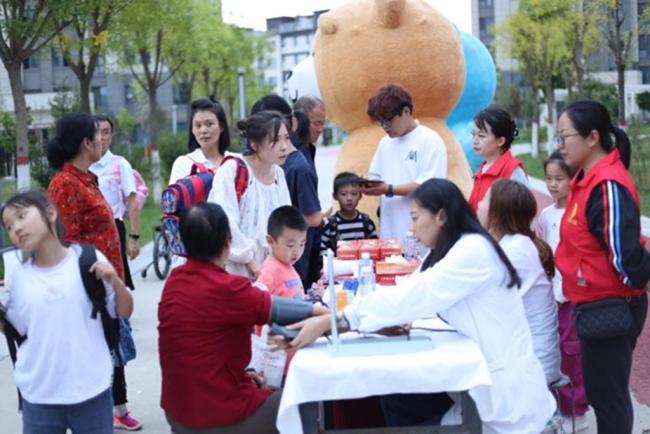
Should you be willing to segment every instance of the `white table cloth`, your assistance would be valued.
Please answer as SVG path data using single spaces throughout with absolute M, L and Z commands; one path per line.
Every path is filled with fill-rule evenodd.
M 429 351 L 385 356 L 332 358 L 328 356 L 326 338 L 321 338 L 311 346 L 298 351 L 290 365 L 278 413 L 276 425 L 281 434 L 303 434 L 298 405 L 303 403 L 341 399 L 350 399 L 397 393 L 417 393 L 460 392 L 491 383 L 491 377 L 485 360 L 477 344 L 466 337 L 454 332 L 426 332 L 414 330 L 413 334 L 425 333 L 434 340 L 435 348 Z M 432 328 L 450 328 L 440 320 L 425 320 L 413 325 Z M 341 338 L 352 339 L 359 337 L 358 333 L 345 333 Z

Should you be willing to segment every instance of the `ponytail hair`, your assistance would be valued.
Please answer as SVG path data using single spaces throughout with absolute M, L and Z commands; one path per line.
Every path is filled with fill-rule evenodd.
M 65 162 L 72 160 L 79 153 L 83 139 L 93 140 L 97 130 L 98 123 L 91 115 L 83 113 L 71 113 L 63 116 L 56 124 L 56 136 L 47 144 L 46 151 L 47 160 L 51 168 L 57 170 L 61 168 Z
M 479 222 L 474 211 L 456 185 L 447 179 L 433 178 L 426 181 L 416 188 L 410 195 L 410 199 L 419 206 L 433 213 L 443 210 L 446 214 L 445 224 L 436 242 L 423 262 L 421 267 L 422 271 L 431 267 L 446 256 L 449 251 L 464 234 L 478 234 L 484 237 L 493 248 L 507 270 L 509 278 L 507 287 L 521 286 L 521 280 L 514 267 L 501 247 Z
M 567 115 L 574 127 L 581 136 L 585 138 L 594 130 L 598 132 L 600 139 L 600 147 L 607 153 L 611 153 L 616 147 L 619 151 L 621 160 L 627 170 L 629 169 L 631 158 L 631 144 L 628 136 L 623 130 L 617 127 L 612 123 L 610 115 L 605 106 L 597 102 L 588 100 L 584 100 L 573 103 L 566 107 L 563 113 Z
M 499 179 L 491 186 L 489 208 L 486 225 L 488 229 L 494 229 L 504 234 L 520 234 L 529 237 L 537 248 L 541 263 L 548 278 L 552 279 L 555 274 L 555 267 L 552 249 L 547 243 L 538 237 L 530 227 L 537 213 L 537 203 L 532 193 L 524 184 L 508 179 Z

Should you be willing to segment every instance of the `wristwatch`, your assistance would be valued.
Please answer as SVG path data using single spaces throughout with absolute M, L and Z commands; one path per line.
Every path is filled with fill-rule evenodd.
M 139 234 L 131 234 L 130 233 L 129 238 L 136 240 L 137 240 L 141 237 L 140 236 Z
M 394 196 L 393 187 L 393 185 L 392 184 L 388 184 L 388 189 L 385 195 L 386 197 L 390 198 Z
M 341 328 L 345 329 L 349 329 L 350 325 L 348 321 L 343 312 L 344 311 L 339 311 L 338 313 L 337 311 L 336 321 L 337 319 L 336 324 L 337 328 L 341 329 Z

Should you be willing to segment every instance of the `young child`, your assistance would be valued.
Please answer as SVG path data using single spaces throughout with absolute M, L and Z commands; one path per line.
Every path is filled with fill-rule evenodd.
M 357 207 L 362 196 L 358 175 L 348 172 L 341 172 L 334 178 L 332 198 L 339 203 L 340 210 L 325 219 L 321 237 L 321 252 L 331 249 L 336 253 L 337 241 L 341 241 L 365 239 L 377 239 L 377 234 L 375 224 L 368 215 L 357 210 Z
M 562 293 L 562 278 L 560 273 L 556 270 L 553 284 L 555 299 L 559 305 L 558 318 L 559 323 L 558 330 L 560 337 L 561 371 L 571 379 L 574 387 L 575 421 L 575 432 L 588 428 L 588 421 L 586 415 L 589 406 L 587 401 L 584 387 L 579 340 L 575 331 L 575 326 L 573 318 L 573 307 Z M 556 202 L 541 211 L 537 224 L 537 232 L 540 238 L 547 242 L 555 252 L 560 238 L 560 222 L 564 212 L 570 188 L 570 182 L 576 172 L 576 168 L 567 165 L 559 151 L 555 151 L 544 161 L 544 167 L 547 189 Z M 565 421 L 565 432 L 572 432 L 572 427 L 566 425 L 572 423 L 572 414 L 571 391 L 566 388 L 558 389 L 559 396 L 559 406 Z
M 111 355 L 104 336 L 101 319 L 91 319 L 92 304 L 83 285 L 79 265 L 80 247 L 63 244 L 64 229 L 57 212 L 44 193 L 37 192 L 24 192 L 12 197 L 0 211 L 0 218 L 13 244 L 32 257 L 13 271 L 6 308 L 6 318 L 16 329 L 19 334 L 29 336 L 19 347 L 14 371 L 15 381 L 22 396 L 23 432 L 28 433 L 66 431 L 105 434 L 113 434 L 113 406 L 111 394 L 113 367 Z M 133 309 L 133 299 L 115 269 L 101 252 L 96 250 L 98 261 L 90 268 L 90 272 L 105 283 L 107 308 L 111 315 L 129 318 Z M 0 320 L 0 331 L 4 331 L 4 324 Z
M 515 123 L 506 111 L 496 108 L 489 108 L 479 112 L 474 119 L 473 143 L 475 154 L 485 157 L 485 161 L 480 165 L 474 176 L 473 188 L 468 202 L 476 212 L 478 204 L 494 182 L 499 178 L 511 179 L 522 183 L 526 186 L 530 185 L 522 162 L 511 154 L 510 148 L 514 139 L 518 133 Z
M 304 251 L 306 241 L 308 225 L 300 210 L 295 207 L 286 205 L 277 208 L 270 214 L 267 227 L 267 242 L 271 249 L 271 254 L 262 264 L 256 285 L 267 290 L 273 295 L 296 299 L 303 299 L 305 295 L 301 279 L 299 275 L 293 266 L 300 258 Z
M 551 280 L 555 271 L 552 251 L 549 245 L 535 235 L 530 225 L 536 215 L 537 207 L 535 199 L 531 191 L 521 183 L 505 179 L 499 179 L 491 187 L 479 204 L 477 214 L 482 223 L 499 244 L 510 260 L 522 281 L 519 291 L 522 298 L 533 341 L 533 349 L 544 370 L 547 385 L 560 378 L 560 359 L 557 311 Z

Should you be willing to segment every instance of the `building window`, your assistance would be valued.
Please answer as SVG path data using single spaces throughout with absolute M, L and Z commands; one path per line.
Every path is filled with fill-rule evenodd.
M 650 84 L 650 66 L 642 66 L 639 68 L 642 74 L 642 83 L 645 84 Z
M 493 4 L 493 0 L 479 0 L 479 5 L 484 6 L 492 6 Z
M 97 60 L 96 66 L 95 69 L 95 73 L 100 74 L 106 73 L 105 72 L 105 59 L 104 57 L 100 55 Z
M 485 17 L 479 19 L 479 33 L 482 38 L 486 37 L 491 35 L 492 27 L 494 24 L 494 17 Z
M 23 61 L 23 68 L 26 69 L 35 69 L 40 67 L 40 62 L 38 58 L 34 56 L 31 56 Z
M 51 52 L 52 66 L 53 67 L 66 67 L 69 65 L 68 64 L 60 49 L 58 48 L 52 48 Z
M 188 87 L 186 83 L 180 83 L 172 85 L 173 95 L 173 103 L 179 105 L 188 103 L 187 95 L 187 91 Z
M 91 91 L 93 95 L 94 101 L 94 110 L 101 112 L 108 112 L 108 103 L 107 90 L 106 86 L 96 86 L 91 88 Z
M 131 85 L 125 85 L 124 89 L 124 93 L 125 101 L 128 103 L 134 102 L 134 91 Z

